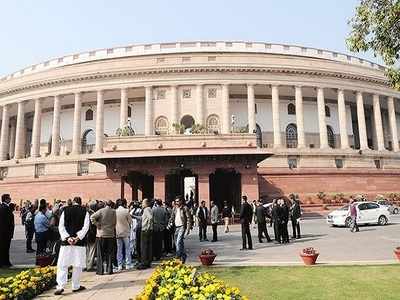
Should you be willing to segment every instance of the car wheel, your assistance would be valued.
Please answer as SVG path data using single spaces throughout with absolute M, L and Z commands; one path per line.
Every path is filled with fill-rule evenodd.
M 378 224 L 382 226 L 387 224 L 388 221 L 386 217 L 382 215 L 378 218 Z
M 396 208 L 393 210 L 393 214 L 398 214 L 399 212 L 398 208 Z
M 347 217 L 345 221 L 345 227 L 346 227 L 350 228 L 352 221 L 351 217 Z

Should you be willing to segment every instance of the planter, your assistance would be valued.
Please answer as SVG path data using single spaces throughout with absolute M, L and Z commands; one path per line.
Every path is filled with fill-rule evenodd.
M 302 258 L 305 265 L 315 265 L 317 259 L 319 255 L 319 253 L 312 254 L 308 254 L 300 253 L 301 258 Z
M 214 254 L 212 255 L 199 255 L 199 258 L 202 264 L 203 265 L 207 266 L 212 265 L 214 261 L 216 256 L 218 255 Z
M 400 247 L 396 247 L 398 248 L 395 248 L 394 253 L 398 260 L 400 261 Z

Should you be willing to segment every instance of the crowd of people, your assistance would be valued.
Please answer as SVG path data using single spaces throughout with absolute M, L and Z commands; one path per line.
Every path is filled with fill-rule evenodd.
M 235 217 L 234 209 L 224 202 L 221 211 L 212 200 L 208 208 L 204 200 L 198 205 L 190 198 L 185 199 L 178 197 L 172 202 L 164 202 L 159 199 L 145 199 L 141 202 L 133 201 L 128 205 L 127 200 L 122 199 L 103 201 L 91 201 L 83 206 L 80 196 L 66 202 L 56 201 L 52 206 L 44 199 L 25 202 L 20 211 L 22 223 L 25 227 L 26 241 L 26 249 L 27 253 L 36 252 L 37 256 L 51 256 L 53 264 L 58 266 L 57 280 L 58 286 L 56 293 L 61 294 L 67 281 L 69 267 L 73 265 L 72 282 L 73 292 L 85 289 L 78 284 L 82 270 L 95 271 L 98 275 L 111 274 L 126 269 L 145 269 L 151 267 L 152 261 L 174 255 L 182 261 L 186 262 L 186 254 L 184 240 L 193 228 L 194 224 L 198 225 L 200 242 L 208 241 L 207 234 L 208 224 L 212 229 L 212 242 L 218 242 L 218 224 L 224 223 L 224 233 L 229 233 L 229 227 Z M 274 200 L 271 205 L 266 205 L 259 201 L 254 201 L 250 204 L 246 196 L 242 196 L 242 202 L 239 216 L 241 225 L 243 244 L 241 250 L 253 249 L 250 226 L 253 224 L 258 230 L 258 240 L 261 244 L 265 237 L 268 243 L 272 241 L 267 229 L 267 220 L 273 227 L 275 242 L 280 243 L 289 243 L 288 225 L 289 219 L 292 224 L 293 238 L 300 238 L 300 223 L 301 212 L 299 199 L 291 194 L 290 201 Z M 14 209 L 10 195 L 4 194 L 0 208 L 0 228 L 2 236 L 6 237 L 6 243 L 1 243 L 0 256 L 0 267 L 12 266 L 8 255 L 14 228 Z M 35 251 L 31 244 L 35 236 L 37 247 Z

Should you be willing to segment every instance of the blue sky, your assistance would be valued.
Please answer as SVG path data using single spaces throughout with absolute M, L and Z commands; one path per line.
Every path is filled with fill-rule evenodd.
M 347 52 L 345 40 L 349 30 L 347 21 L 354 13 L 354 9 L 360 0 L 246 0 L 204 0 L 200 1 L 160 0 L 35 0 L 0 0 L 0 75 L 11 73 L 29 65 L 67 54 L 89 50 L 138 43 L 198 40 L 235 40 L 258 41 L 297 44 L 343 52 Z M 373 55 L 358 55 L 376 61 Z

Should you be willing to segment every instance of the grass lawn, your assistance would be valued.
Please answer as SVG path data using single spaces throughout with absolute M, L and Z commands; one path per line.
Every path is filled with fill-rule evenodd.
M 1 269 L 0 267 L 0 278 L 2 277 L 6 277 L 15 275 L 21 272 L 26 269 L 13 269 L 15 268 L 9 269 Z
M 315 299 L 321 300 L 326 299 L 339 300 L 344 299 L 381 300 L 400 299 L 400 285 L 399 281 L 400 273 L 400 265 L 390 265 L 386 266 L 338 266 L 290 267 L 249 267 L 209 268 L 207 271 L 214 274 L 231 286 L 239 287 L 242 294 L 248 296 L 250 300 L 285 299 L 293 299 L 297 300 L 304 299 L 308 300 Z

